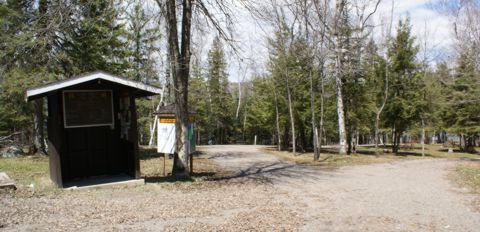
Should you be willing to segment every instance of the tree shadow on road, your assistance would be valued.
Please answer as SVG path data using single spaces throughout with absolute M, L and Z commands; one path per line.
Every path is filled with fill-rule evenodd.
M 233 180 L 238 181 L 245 181 L 254 180 L 271 184 L 276 181 L 287 182 L 311 182 L 320 180 L 326 177 L 330 177 L 334 174 L 330 172 L 316 168 L 300 165 L 282 161 L 270 162 L 267 161 L 263 162 L 253 162 L 245 166 L 240 167 L 229 175 L 214 177 L 210 180 L 215 181 L 229 181 Z M 224 154 L 223 156 L 231 158 L 231 154 Z

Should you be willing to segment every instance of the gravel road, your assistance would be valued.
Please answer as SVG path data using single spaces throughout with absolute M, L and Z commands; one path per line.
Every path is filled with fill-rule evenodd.
M 151 183 L 135 188 L 121 188 L 66 192 L 54 195 L 38 196 L 0 194 L 0 231 L 193 231 L 411 231 L 480 231 L 480 215 L 477 195 L 469 194 L 466 189 L 459 188 L 447 178 L 449 171 L 455 167 L 456 161 L 443 159 L 426 159 L 340 168 L 334 171 L 296 165 L 262 152 L 258 146 L 207 146 L 201 148 L 211 160 L 230 171 L 232 175 L 198 183 L 182 184 Z

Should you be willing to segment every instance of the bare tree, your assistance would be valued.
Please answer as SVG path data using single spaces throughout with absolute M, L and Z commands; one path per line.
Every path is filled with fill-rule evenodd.
M 378 155 L 379 133 L 379 124 L 381 115 L 387 102 L 388 97 L 389 85 L 389 75 L 390 75 L 388 62 L 385 66 L 384 88 L 383 101 L 382 99 L 381 105 L 376 107 L 375 118 L 375 133 L 374 131 L 375 151 L 376 155 Z M 384 42 L 384 46 L 387 47 L 390 42 L 391 38 L 391 33 L 393 21 L 393 13 L 395 4 L 395 0 L 392 0 L 391 7 L 390 16 L 387 27 L 386 32 L 386 39 Z M 386 53 L 384 58 L 388 59 L 388 57 Z M 384 144 L 386 143 L 384 140 Z
M 343 100 L 342 87 L 342 80 L 343 76 L 342 67 L 342 58 L 344 54 L 343 39 L 340 30 L 340 26 L 341 18 L 344 12 L 346 5 L 346 0 L 337 0 L 335 6 L 335 14 L 334 19 L 333 28 L 334 54 L 334 66 L 335 88 L 336 95 L 337 101 L 337 109 L 339 140 L 339 154 L 346 154 L 346 140 L 345 117 Z
M 210 26 L 214 28 L 221 38 L 227 41 L 231 41 L 230 35 L 224 30 L 219 20 L 215 15 L 210 13 L 209 9 L 203 0 L 199 0 L 195 1 L 191 0 L 183 0 L 179 1 L 173 0 L 165 0 L 167 1 L 156 0 L 160 9 L 163 9 L 166 24 L 168 41 L 168 52 L 170 73 L 172 77 L 176 112 L 176 147 L 173 166 L 173 174 L 179 176 L 189 176 L 188 151 L 189 144 L 188 137 L 188 83 L 190 72 L 190 68 L 192 23 L 194 8 L 204 17 L 206 23 Z M 222 13 L 227 24 L 231 25 L 232 20 L 231 13 L 223 0 L 218 0 L 212 3 L 216 8 L 215 9 Z M 179 23 L 181 31 L 179 33 L 178 29 Z
M 472 58 L 477 70 L 480 70 L 480 2 L 477 0 L 439 0 L 433 4 L 433 8 L 449 17 L 453 27 L 455 36 L 457 41 L 456 45 L 460 51 L 464 50 L 468 50 L 473 53 Z
M 328 0 L 322 1 L 312 1 L 312 5 L 307 8 L 313 9 L 313 19 L 317 20 L 313 24 L 309 18 L 305 17 L 310 20 L 305 23 L 310 27 L 314 34 L 312 44 L 313 42 L 313 55 L 316 60 L 317 65 L 318 69 L 318 74 L 320 81 L 320 113 L 319 132 L 315 126 L 315 131 L 314 133 L 318 134 L 316 139 L 317 149 L 314 148 L 314 160 L 318 160 L 320 156 L 321 152 L 323 134 L 324 130 L 324 107 L 325 91 L 324 87 L 325 75 L 325 65 L 327 57 L 328 57 L 327 42 L 329 42 L 326 37 L 327 27 L 325 23 L 328 16 L 327 14 L 328 6 Z
M 176 0 L 168 0 L 165 5 L 166 9 L 166 15 L 168 42 L 168 47 L 170 59 L 170 65 L 173 78 L 176 114 L 176 146 L 172 173 L 176 175 L 189 176 L 188 149 L 188 136 L 188 82 L 190 67 L 190 51 L 191 31 L 192 9 L 192 0 L 183 0 L 181 4 L 181 33 L 179 34 L 177 30 L 178 25 Z M 157 0 L 158 4 L 161 5 L 160 1 Z

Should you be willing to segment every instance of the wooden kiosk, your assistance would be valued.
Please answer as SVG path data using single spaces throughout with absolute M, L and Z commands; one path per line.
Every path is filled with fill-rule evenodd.
M 166 106 L 161 106 L 154 114 L 157 119 L 157 152 L 161 154 L 164 158 L 164 165 L 163 170 L 165 170 L 165 154 L 174 154 L 175 150 L 176 141 L 175 126 L 176 120 L 175 107 L 174 103 Z M 188 146 L 190 158 L 190 173 L 194 172 L 193 171 L 193 158 L 192 154 L 196 152 L 196 146 L 195 129 L 196 131 L 195 122 L 195 118 L 196 112 L 189 107 L 188 110 L 189 117 L 188 132 L 188 140 L 189 146 Z
M 27 90 L 27 101 L 47 96 L 48 102 L 48 146 L 50 173 L 51 180 L 60 187 L 76 186 L 73 183 L 92 178 L 102 179 L 106 182 L 120 178 L 140 179 L 140 171 L 138 147 L 137 122 L 135 98 L 161 94 L 161 89 L 138 82 L 128 80 L 102 72 L 95 72 Z

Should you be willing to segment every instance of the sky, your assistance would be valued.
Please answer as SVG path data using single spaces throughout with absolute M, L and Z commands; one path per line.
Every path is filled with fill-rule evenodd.
M 427 56 L 429 63 L 434 64 L 440 60 L 448 59 L 450 50 L 454 42 L 452 24 L 447 17 L 436 12 L 431 6 L 436 0 L 394 0 L 393 34 L 400 18 L 404 18 L 408 15 L 411 20 L 413 34 L 416 38 L 416 41 L 422 49 L 426 37 L 428 38 L 427 47 L 428 52 Z M 267 23 L 258 21 L 245 9 L 238 7 L 235 12 L 237 23 L 234 32 L 235 44 L 239 50 L 239 54 L 235 54 L 227 51 L 229 80 L 235 82 L 249 79 L 255 73 L 264 73 L 268 55 L 267 38 L 272 35 L 273 30 Z M 392 0 L 382 0 L 377 10 L 372 19 L 373 24 L 379 26 L 382 18 L 389 17 L 392 6 Z M 204 36 L 202 40 L 206 48 L 204 52 L 208 52 L 211 43 L 211 39 Z M 379 38 L 382 36 L 379 30 L 374 31 L 374 38 Z M 229 50 L 227 45 L 226 49 Z

